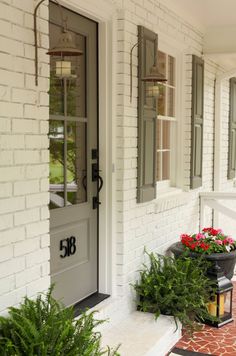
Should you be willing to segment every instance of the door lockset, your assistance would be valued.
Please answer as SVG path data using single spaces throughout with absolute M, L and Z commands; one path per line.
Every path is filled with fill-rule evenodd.
M 98 198 L 97 196 L 95 197 L 93 197 L 93 209 L 97 209 L 101 203 Z
M 98 180 L 99 172 L 98 168 L 98 164 L 96 163 L 92 163 L 92 180 L 93 182 Z
M 101 176 L 99 174 L 98 165 L 97 163 L 93 163 L 92 166 L 92 179 L 93 183 L 95 181 L 99 181 L 98 192 L 98 194 L 101 190 L 103 186 L 103 180 Z
M 97 181 L 98 182 L 97 187 L 97 196 L 93 197 L 93 209 L 97 209 L 101 203 L 99 200 L 99 193 L 101 190 L 103 186 L 103 180 L 101 176 L 99 174 L 98 164 L 96 163 L 92 163 L 92 180 L 93 182 Z

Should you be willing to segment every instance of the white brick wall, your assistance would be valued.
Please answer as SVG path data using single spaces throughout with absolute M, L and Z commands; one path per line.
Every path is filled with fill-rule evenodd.
M 0 0 L 0 151 L 0 275 L 0 313 L 3 313 L 8 306 L 18 304 L 26 293 L 31 297 L 40 291 L 46 290 L 49 285 L 49 244 L 48 235 L 49 229 L 47 204 L 49 199 L 48 188 L 48 140 L 47 135 L 48 121 L 48 70 L 39 72 L 45 77 L 39 77 L 39 85 L 36 89 L 34 82 L 34 51 L 33 12 L 35 4 L 35 0 L 9 1 Z M 39 24 L 40 31 L 44 34 L 43 42 L 47 45 L 47 23 L 48 9 L 46 5 L 42 5 L 43 10 L 40 15 Z M 48 58 L 44 51 L 39 50 L 40 60 L 47 64 Z
M 114 144 L 116 151 L 116 236 L 116 261 L 116 277 L 117 295 L 126 298 L 131 292 L 130 282 L 134 281 L 144 259 L 143 252 L 145 246 L 150 251 L 166 252 L 170 244 L 178 239 L 180 233 L 197 231 L 199 226 L 199 191 L 211 191 L 213 187 L 214 129 L 214 81 L 219 67 L 205 57 L 205 80 L 203 188 L 189 192 L 190 172 L 191 118 L 191 102 L 192 54 L 201 55 L 203 37 L 201 33 L 156 0 L 106 0 L 108 4 L 115 3 L 117 8 L 116 99 L 116 140 Z M 34 79 L 33 10 L 36 2 L 32 0 L 0 0 L 0 253 L 0 306 L 0 313 L 4 313 L 8 306 L 18 304 L 25 294 L 31 296 L 49 287 L 49 212 L 47 206 L 49 199 L 49 189 L 48 114 L 49 57 L 45 54 L 48 47 L 48 9 L 46 0 L 40 7 L 38 20 L 39 36 L 39 87 L 35 87 Z M 158 33 L 160 40 L 164 33 L 170 41 L 180 46 L 183 55 L 184 73 L 182 87 L 184 98 L 181 116 L 184 131 L 182 188 L 186 193 L 163 198 L 158 194 L 157 199 L 149 203 L 136 204 L 137 167 L 137 49 L 134 50 L 133 67 L 133 100 L 131 105 L 129 96 L 130 84 L 130 49 L 137 41 L 137 25 L 143 25 Z M 228 82 L 224 82 L 224 103 L 223 122 L 222 189 L 227 190 L 232 188 L 232 181 L 227 181 L 228 100 L 229 96 Z M 208 211 L 208 223 L 211 224 L 212 214 Z
M 131 105 L 129 101 L 129 53 L 132 45 L 137 42 L 137 25 L 144 25 L 159 34 L 160 41 L 162 32 L 170 36 L 170 42 L 177 39 L 182 49 L 185 44 L 185 79 L 182 84 L 185 95 L 184 105 L 181 109 L 183 119 L 184 139 L 184 145 L 183 149 L 184 159 L 183 188 L 188 191 L 190 183 L 191 114 L 191 89 L 192 67 L 191 59 L 193 53 L 201 57 L 202 47 L 202 34 L 156 1 L 142 0 L 125 0 L 123 4 L 123 9 L 119 12 L 118 21 L 118 42 L 117 91 L 118 95 L 117 106 L 117 159 L 116 163 L 117 171 L 117 267 L 117 292 L 121 297 L 132 292 L 129 283 L 134 281 L 137 276 L 137 271 L 144 259 L 143 255 L 144 245 L 149 250 L 155 250 L 162 253 L 166 251 L 171 243 L 177 240 L 181 232 L 193 232 L 199 229 L 199 191 L 209 191 L 213 190 L 214 130 L 214 80 L 219 69 L 217 65 L 205 57 L 204 109 L 204 136 L 203 159 L 203 187 L 185 194 L 185 199 L 179 201 L 174 198 L 168 198 L 160 203 L 163 199 L 157 194 L 157 199 L 149 203 L 141 204 L 136 204 L 137 149 L 137 56 L 134 60 L 133 73 L 134 71 L 133 89 L 134 97 Z M 207 213 L 207 224 L 212 225 L 212 213 L 210 209 Z M 223 120 L 227 120 L 227 110 Z M 138 51 L 133 51 L 135 57 Z M 228 163 L 224 160 L 224 167 Z

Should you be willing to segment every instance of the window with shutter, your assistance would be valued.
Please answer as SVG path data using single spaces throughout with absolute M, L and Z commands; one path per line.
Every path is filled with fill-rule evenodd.
M 175 180 L 174 178 L 175 174 L 173 165 L 173 161 L 176 157 L 176 144 L 175 139 L 177 126 L 176 103 L 176 58 L 166 52 L 158 50 L 157 60 L 159 72 L 168 80 L 163 83 L 158 83 L 159 93 L 157 100 L 157 147 L 156 145 L 157 153 L 157 163 L 156 180 L 158 183 L 157 188 L 157 192 L 163 187 L 175 186 Z
M 192 117 L 191 150 L 191 165 L 190 184 L 191 190 L 202 186 L 202 169 L 203 147 L 203 123 L 204 101 L 204 61 L 200 58 L 194 55 L 192 57 Z
M 236 163 L 236 78 L 231 78 L 230 81 L 230 101 L 229 122 L 229 136 L 228 155 L 228 179 L 232 179 L 235 177 Z
M 157 44 L 158 38 L 157 34 L 139 25 L 138 30 L 138 109 L 138 174 L 137 197 L 137 202 L 146 202 L 155 199 L 156 195 L 156 114 L 156 99 L 152 97 L 148 97 L 146 94 L 146 85 L 149 85 L 141 79 L 148 74 L 150 69 L 154 63 L 154 59 L 157 52 Z

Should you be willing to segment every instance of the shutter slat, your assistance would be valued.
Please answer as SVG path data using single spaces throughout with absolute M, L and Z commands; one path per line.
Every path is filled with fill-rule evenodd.
M 235 177 L 236 163 L 236 78 L 231 78 L 230 81 L 230 101 L 229 122 L 229 136 L 228 155 L 228 179 L 232 179 Z
M 147 29 L 142 26 L 138 26 L 138 73 L 138 171 L 137 194 L 137 203 L 146 202 L 155 199 L 156 195 L 156 120 L 157 116 L 156 107 L 156 101 L 153 99 L 146 100 L 145 95 L 145 82 L 141 80 L 145 75 L 149 73 L 150 67 L 154 64 L 155 52 L 157 52 L 157 34 Z
M 200 58 L 194 55 L 192 58 L 192 117 L 191 148 L 191 162 L 190 185 L 191 189 L 199 188 L 202 184 L 202 170 L 203 148 L 203 125 L 204 103 L 204 61 Z

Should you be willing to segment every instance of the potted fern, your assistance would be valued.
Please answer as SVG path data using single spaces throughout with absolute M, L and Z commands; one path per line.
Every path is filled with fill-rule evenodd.
M 0 356 L 33 356 L 37 355 L 44 356 L 99 356 L 104 355 L 115 356 L 119 356 L 117 350 L 111 350 L 108 346 L 106 350 L 101 348 L 101 334 L 94 329 L 104 321 L 94 319 L 94 313 L 84 313 L 78 320 L 74 320 L 73 308 L 66 308 L 52 297 L 52 287 L 44 297 L 41 293 L 34 301 L 26 297 L 24 301 L 19 308 L 13 307 L 9 308 L 9 316 L 5 317 L 0 317 Z
M 149 263 L 143 265 L 143 269 L 140 272 L 140 278 L 134 286 L 137 293 L 137 308 L 141 311 L 154 313 L 156 319 L 161 314 L 173 316 L 176 323 L 176 329 L 178 326 L 178 320 L 182 323 L 183 327 L 190 333 L 199 326 L 199 322 L 204 322 L 206 319 L 215 320 L 208 312 L 207 305 L 214 291 L 213 282 L 208 279 L 205 274 L 207 266 L 199 259 L 192 259 L 188 257 L 183 257 L 176 259 L 168 256 L 164 256 L 152 253 L 147 253 L 149 257 Z

